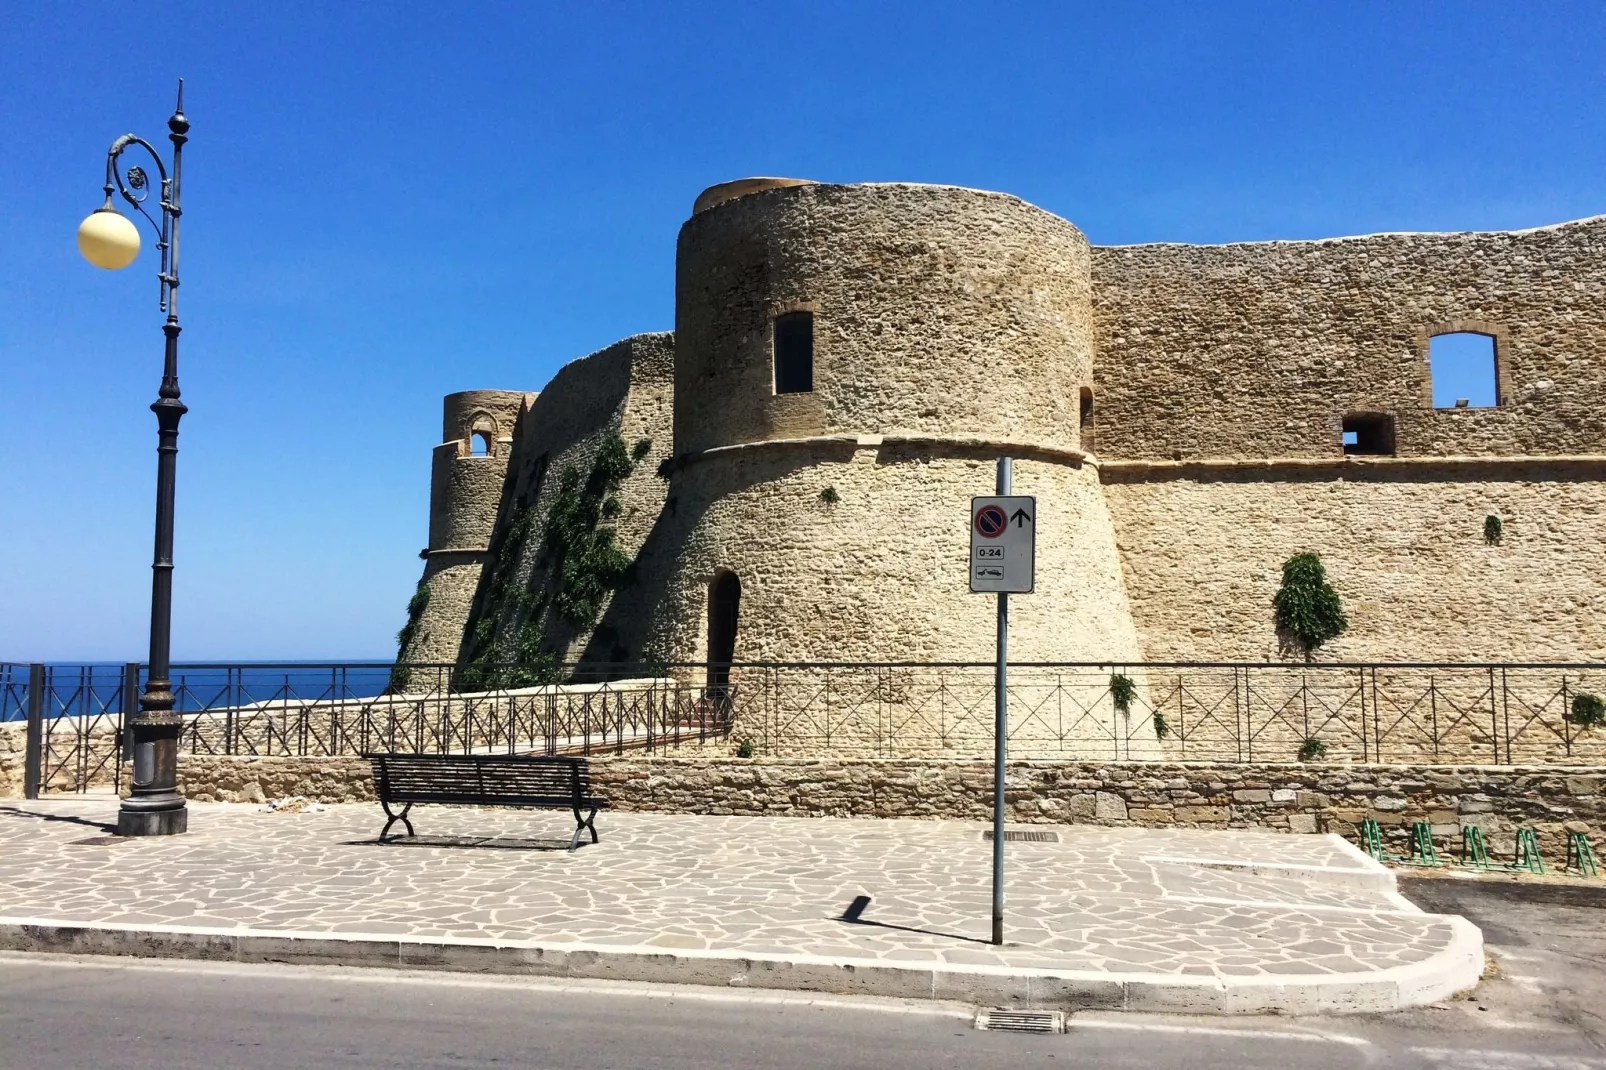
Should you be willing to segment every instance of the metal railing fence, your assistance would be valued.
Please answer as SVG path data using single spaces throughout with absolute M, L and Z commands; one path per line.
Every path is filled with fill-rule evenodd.
M 378 751 L 595 754 L 656 751 L 722 739 L 767 756 L 978 757 L 991 754 L 993 724 L 992 663 L 737 663 L 711 674 L 706 664 L 581 666 L 562 670 L 563 685 L 539 685 L 519 666 L 479 667 L 468 691 L 462 670 L 446 665 L 367 663 L 195 663 L 173 666 L 172 683 L 178 709 L 186 715 L 182 747 L 191 754 L 330 757 Z M 1606 764 L 1606 728 L 1581 723 L 1572 712 L 1578 696 L 1606 694 L 1606 664 L 1362 663 L 1329 664 L 1168 662 L 1139 664 L 1013 663 L 1009 686 L 1011 756 L 1094 760 L 1264 762 L 1299 760 L 1412 764 Z M 34 720 L 32 777 L 41 791 L 120 785 L 123 712 L 135 708 L 144 677 L 141 665 L 0 665 L 0 722 Z

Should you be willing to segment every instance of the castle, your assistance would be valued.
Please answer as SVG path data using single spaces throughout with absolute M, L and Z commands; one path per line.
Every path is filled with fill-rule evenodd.
M 1606 643 L 1606 216 L 1521 232 L 1381 235 L 1313 241 L 1095 247 L 1069 222 L 1006 194 L 940 186 L 749 179 L 705 190 L 678 234 L 675 332 L 634 336 L 565 366 L 540 393 L 472 391 L 446 397 L 443 440 L 434 453 L 427 562 L 400 653 L 406 661 L 528 665 L 537 676 L 558 662 L 987 661 L 993 654 L 994 599 L 968 593 L 968 501 L 993 490 L 995 457 L 1014 457 L 1014 492 L 1038 498 L 1036 592 L 1012 600 L 1011 657 L 1026 661 L 1261 660 L 1280 656 L 1270 603 L 1290 554 L 1319 552 L 1351 625 L 1321 656 L 1339 660 L 1600 660 Z M 1460 331 L 1493 339 L 1494 405 L 1434 406 L 1432 338 Z

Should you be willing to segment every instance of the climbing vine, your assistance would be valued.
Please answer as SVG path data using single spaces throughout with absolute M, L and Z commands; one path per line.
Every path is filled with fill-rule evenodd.
M 601 439 L 587 468 L 569 464 L 555 477 L 544 513 L 522 500 L 492 539 L 488 555 L 495 562 L 471 627 L 459 687 L 469 690 L 536 686 L 559 682 L 563 678 L 562 639 L 594 627 L 609 596 L 630 578 L 632 561 L 617 545 L 612 523 L 625 511 L 618 492 L 637 464 L 651 453 L 652 441 L 643 437 L 630 449 L 616 432 Z M 520 582 L 527 544 L 539 534 L 539 551 L 533 568 Z
M 1282 566 L 1282 585 L 1274 597 L 1275 619 L 1279 632 L 1296 644 L 1308 658 L 1318 647 L 1342 634 L 1348 628 L 1348 621 L 1342 611 L 1339 595 L 1326 580 L 1325 569 L 1318 555 L 1314 553 L 1300 553 L 1289 558 Z
M 632 560 L 615 545 L 615 531 L 600 522 L 617 516 L 620 510 L 615 494 L 634 466 L 619 435 L 611 434 L 602 441 L 584 478 L 574 466 L 564 469 L 544 526 L 544 556 L 554 579 L 552 605 L 561 618 L 580 630 L 593 626 L 608 596 L 626 580 Z
M 408 656 L 421 624 L 423 614 L 427 608 L 430 598 L 430 589 L 427 582 L 421 580 L 407 604 L 407 620 L 396 636 L 398 645 L 397 664 L 393 666 L 390 678 L 390 688 L 394 691 L 403 691 L 411 681 L 411 668 L 402 663 Z

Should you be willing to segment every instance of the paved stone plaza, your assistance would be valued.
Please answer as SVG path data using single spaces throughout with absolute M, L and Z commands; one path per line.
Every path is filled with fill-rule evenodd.
M 571 819 L 562 813 L 422 807 L 413 812 L 418 841 L 377 844 L 382 815 L 375 805 L 345 805 L 292 814 L 250 805 L 194 804 L 186 837 L 121 840 L 106 835 L 116 801 L 102 798 L 0 803 L 0 948 L 47 948 L 397 964 L 962 997 L 980 1000 L 1232 1010 L 1386 1009 L 1436 1000 L 1474 983 L 1483 964 L 1478 931 L 1462 919 L 1422 913 L 1395 892 L 1393 875 L 1335 836 L 1034 825 L 1058 842 L 1009 843 L 1007 946 L 989 945 L 990 849 L 977 822 L 713 817 L 605 812 L 597 819 L 603 842 L 566 852 Z M 449 961 L 448 949 L 496 949 L 499 959 Z M 872 897 L 858 924 L 841 920 L 844 910 L 860 895 Z M 272 949 L 247 950 L 246 938 L 273 937 Z

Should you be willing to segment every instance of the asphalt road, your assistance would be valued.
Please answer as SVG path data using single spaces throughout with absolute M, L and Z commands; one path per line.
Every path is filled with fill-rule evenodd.
M 561 983 L 382 970 L 231 965 L 53 956 L 0 955 L 0 1068 L 103 1070 L 336 1067 L 379 1068 L 711 1068 L 969 1068 L 1062 1066 L 1186 1068 L 1190 1070 L 1286 1070 L 1290 1067 L 1454 1067 L 1458 1070 L 1605 1070 L 1606 892 L 1573 886 L 1475 884 L 1439 880 L 1403 882 L 1405 892 L 1430 909 L 1456 909 L 1484 925 L 1499 972 L 1468 999 L 1395 1016 L 1312 1019 L 1155 1018 L 1151 1016 L 1077 1015 L 1067 1036 L 1028 1036 L 974 1031 L 968 1007 L 649 986 Z

